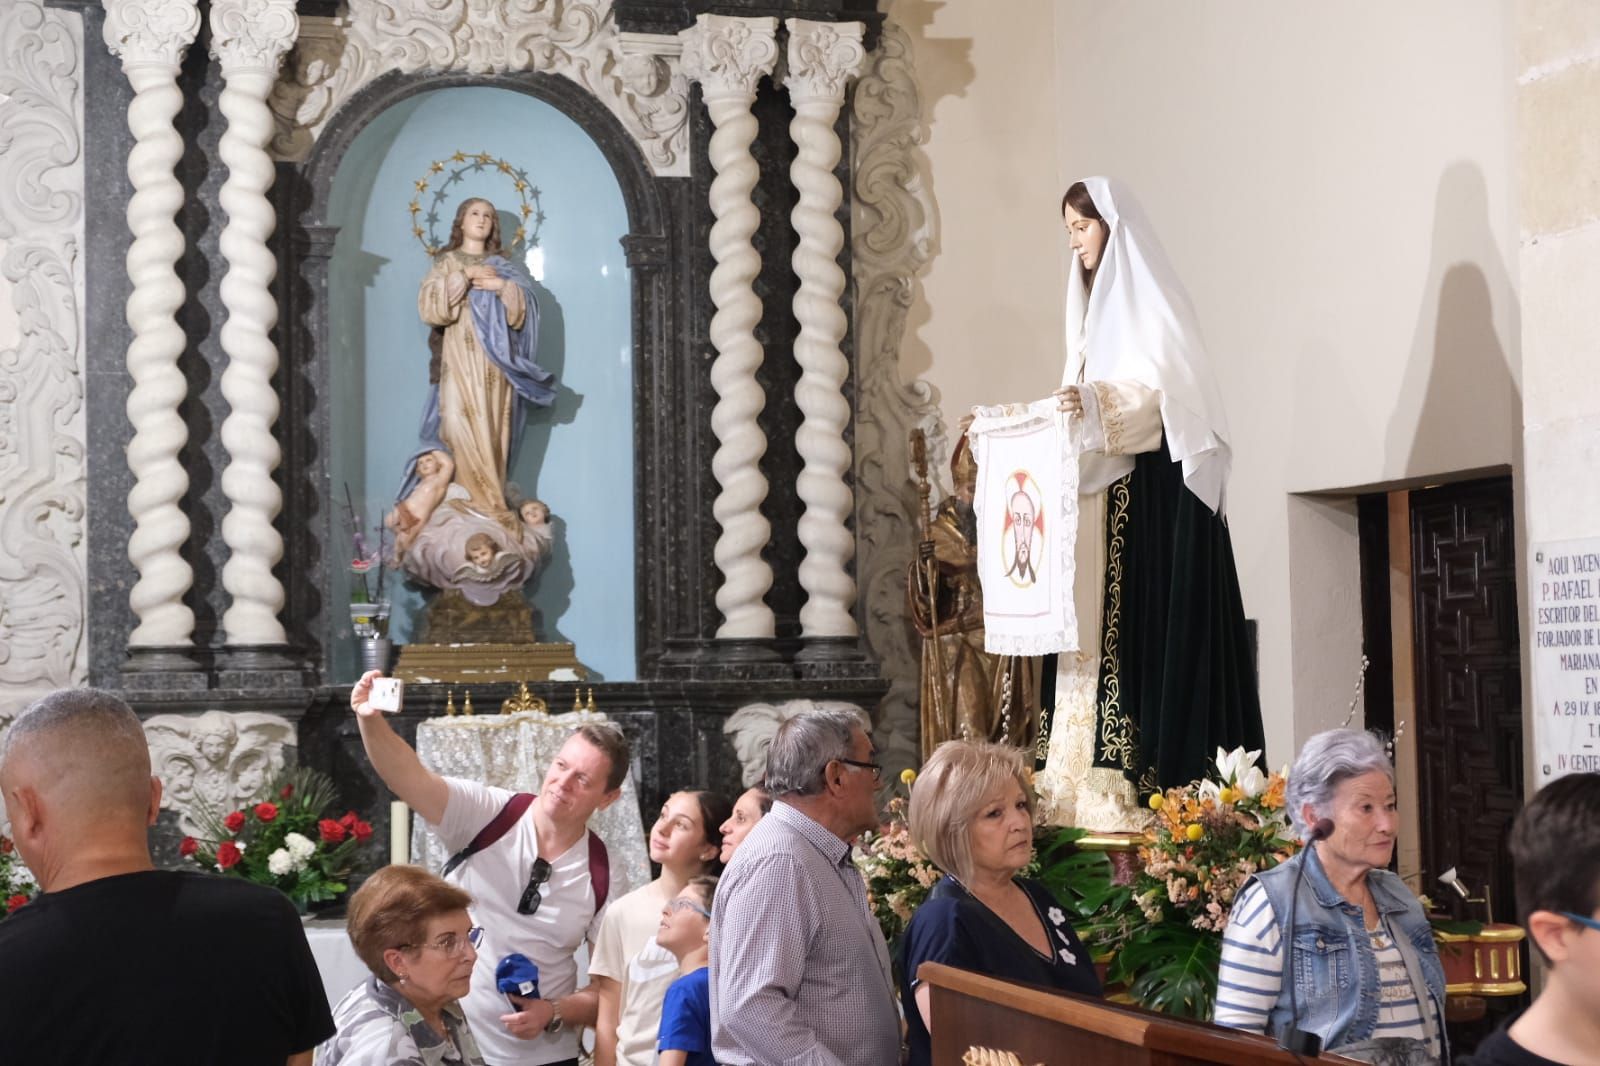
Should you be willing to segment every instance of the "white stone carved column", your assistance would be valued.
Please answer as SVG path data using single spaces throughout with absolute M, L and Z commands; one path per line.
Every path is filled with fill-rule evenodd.
M 854 539 L 845 522 L 853 509 L 853 495 L 844 478 L 853 460 L 844 436 L 851 410 L 841 391 L 850 367 L 839 346 L 849 326 L 840 304 L 846 278 L 836 262 L 845 236 L 836 215 L 843 193 L 834 171 L 842 152 L 835 128 L 848 81 L 860 71 L 865 59 L 862 24 L 789 19 L 786 85 L 796 114 L 789 127 L 798 151 L 790 172 L 800 198 L 790 218 L 800 239 L 792 260 L 800 282 L 793 304 L 800 331 L 793 350 L 802 372 L 794 394 L 804 419 L 795 439 L 803 465 L 796 488 L 805 508 L 797 528 L 805 554 L 797 576 L 808 598 L 800 613 L 803 637 L 848 638 L 858 635 L 852 611 L 857 589 L 847 569 L 854 552 Z
M 274 131 L 274 118 L 266 103 L 284 56 L 296 40 L 298 25 L 293 0 L 213 0 L 210 10 L 211 52 L 220 62 L 225 84 L 218 103 L 227 124 L 218 148 L 228 172 L 218 198 L 228 218 L 219 242 L 227 267 L 218 292 L 228 315 L 219 337 L 228 361 L 219 385 L 231 409 L 219 433 L 230 458 L 220 480 L 230 506 L 220 530 L 230 553 L 220 576 L 230 599 L 222 620 L 228 646 L 282 645 L 287 637 L 278 616 L 284 602 L 283 587 L 271 571 L 282 555 L 282 538 L 272 525 L 283 500 L 272 475 L 282 455 L 271 430 L 280 410 L 271 379 L 278 366 L 278 353 L 268 334 L 278 318 L 277 305 L 269 288 L 277 266 L 266 242 L 275 225 L 275 212 L 266 195 L 274 179 L 274 166 L 265 148 Z
M 186 339 L 175 318 L 186 292 L 174 268 L 184 249 L 184 239 L 174 220 L 185 194 L 173 172 L 184 146 L 172 123 L 183 102 L 176 80 L 182 58 L 198 32 L 201 17 L 193 0 L 106 0 L 105 43 L 120 60 L 135 92 L 127 118 L 134 141 L 127 168 L 134 191 L 126 213 L 133 240 L 125 260 L 132 285 L 126 316 L 134 335 L 125 358 L 133 383 L 126 406 L 134 432 L 128 447 L 128 464 L 135 480 L 127 501 L 134 525 L 127 552 L 139 576 L 130 593 L 130 606 L 138 621 L 129 638 L 130 648 L 182 647 L 192 644 L 193 613 L 182 601 L 192 582 L 192 569 L 179 553 L 191 530 L 179 503 L 189 484 L 178 456 L 188 434 L 178 410 L 188 385 L 178 365 Z
M 52 690 L 83 685 L 87 673 L 86 478 L 83 295 L 84 172 L 80 110 L 84 47 L 81 17 L 71 12 L 46 8 L 37 0 L 13 0 L 0 6 L 0 649 L 0 739 L 10 714 Z
M 763 308 L 752 287 L 762 262 L 751 241 L 760 219 L 752 198 L 759 171 L 750 149 L 759 128 L 751 110 L 760 78 L 772 71 L 777 61 L 776 19 L 699 15 L 696 26 L 685 33 L 684 67 L 699 82 L 715 131 L 709 142 L 709 160 L 715 172 L 708 199 L 715 219 L 708 242 L 716 264 L 710 278 L 710 293 L 716 310 L 710 324 L 710 336 L 717 353 L 709 374 L 719 399 L 712 413 L 712 428 L 720 444 L 713 458 L 713 472 L 721 489 L 712 507 L 721 530 L 713 554 L 723 580 L 715 599 L 724 620 L 717 632 L 718 638 L 761 639 L 775 636 L 774 615 L 763 599 L 772 583 L 772 570 L 760 555 L 770 536 L 770 526 L 759 510 L 769 487 L 758 466 L 767 444 L 757 421 L 766 399 L 755 377 L 764 353 L 754 333 Z

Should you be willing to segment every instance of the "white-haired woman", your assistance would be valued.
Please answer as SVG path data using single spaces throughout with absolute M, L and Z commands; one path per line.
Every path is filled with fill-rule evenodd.
M 1429 925 L 1417 899 L 1389 869 L 1398 825 L 1393 768 L 1383 744 L 1369 732 L 1336 728 L 1308 739 L 1289 774 L 1285 802 L 1306 846 L 1294 859 L 1254 876 L 1237 898 L 1225 931 L 1214 1022 L 1280 1037 L 1289 1027 L 1320 1037 L 1324 1048 L 1349 1057 L 1390 1062 L 1439 1062 L 1448 1058 L 1443 1023 L 1444 977 Z M 1287 942 L 1294 978 L 1285 980 Z
M 1041 883 L 1016 876 L 1032 861 L 1033 799 L 1026 780 L 1021 751 L 1005 745 L 955 740 L 940 744 L 924 765 L 912 787 L 908 817 L 911 836 L 925 856 L 945 873 L 913 917 L 904 938 L 901 973 L 901 990 L 912 1066 L 931 1063 L 930 990 L 915 978 L 923 962 L 936 962 L 991 976 L 1091 995 L 1103 993 L 1091 959 L 1057 901 Z

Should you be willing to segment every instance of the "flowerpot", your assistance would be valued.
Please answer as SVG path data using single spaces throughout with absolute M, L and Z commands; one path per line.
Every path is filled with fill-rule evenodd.
M 387 637 L 370 637 L 359 640 L 361 672 L 365 673 L 372 670 L 378 670 L 388 674 L 393 656 L 393 644 Z

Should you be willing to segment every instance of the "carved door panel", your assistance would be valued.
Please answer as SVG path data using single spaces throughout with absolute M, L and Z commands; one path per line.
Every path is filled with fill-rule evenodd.
M 1504 477 L 1413 491 L 1410 500 L 1419 800 L 1421 820 L 1422 890 L 1441 903 L 1448 895 L 1436 881 L 1439 874 L 1453 866 L 1474 894 L 1489 884 L 1497 920 L 1515 921 L 1512 870 L 1505 839 L 1523 797 L 1523 739 L 1513 506 L 1510 478 Z M 1482 910 L 1474 906 L 1470 917 L 1482 918 Z

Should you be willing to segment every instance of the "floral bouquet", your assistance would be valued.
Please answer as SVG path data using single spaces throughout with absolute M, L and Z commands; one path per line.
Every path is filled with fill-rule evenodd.
M 275 801 L 264 801 L 227 814 L 210 826 L 209 839 L 185 837 L 180 845 L 180 854 L 197 862 L 202 868 L 276 888 L 288 896 L 304 914 L 311 903 L 331 901 L 343 893 L 359 849 L 373 834 L 372 826 L 350 810 L 338 819 L 323 817 L 337 797 L 330 778 L 317 771 L 302 767 L 289 773 L 274 789 Z
M 1222 936 L 1234 899 L 1250 876 L 1287 860 L 1298 849 L 1284 805 L 1286 771 L 1265 775 L 1256 764 L 1261 752 L 1217 749 L 1217 779 L 1199 781 L 1152 796 L 1149 803 L 1158 815 L 1147 844 L 1138 849 L 1143 866 L 1133 885 L 1133 899 L 1146 922 L 1126 923 L 1109 976 L 1114 981 L 1128 981 L 1131 996 L 1141 1005 L 1170 1014 L 1208 1018 L 1215 999 Z
M 28 868 L 21 861 L 12 841 L 4 835 L 0 835 L 0 921 L 26 904 L 38 893 L 38 886 Z
M 887 805 L 885 822 L 878 831 L 863 834 L 857 845 L 855 862 L 866 883 L 870 908 L 879 924 L 892 958 L 898 959 L 899 943 L 912 916 L 943 874 L 924 857 L 911 838 L 906 820 L 907 796 L 894 795 Z M 901 783 L 908 787 L 915 779 L 915 771 L 908 769 L 901 773 Z

